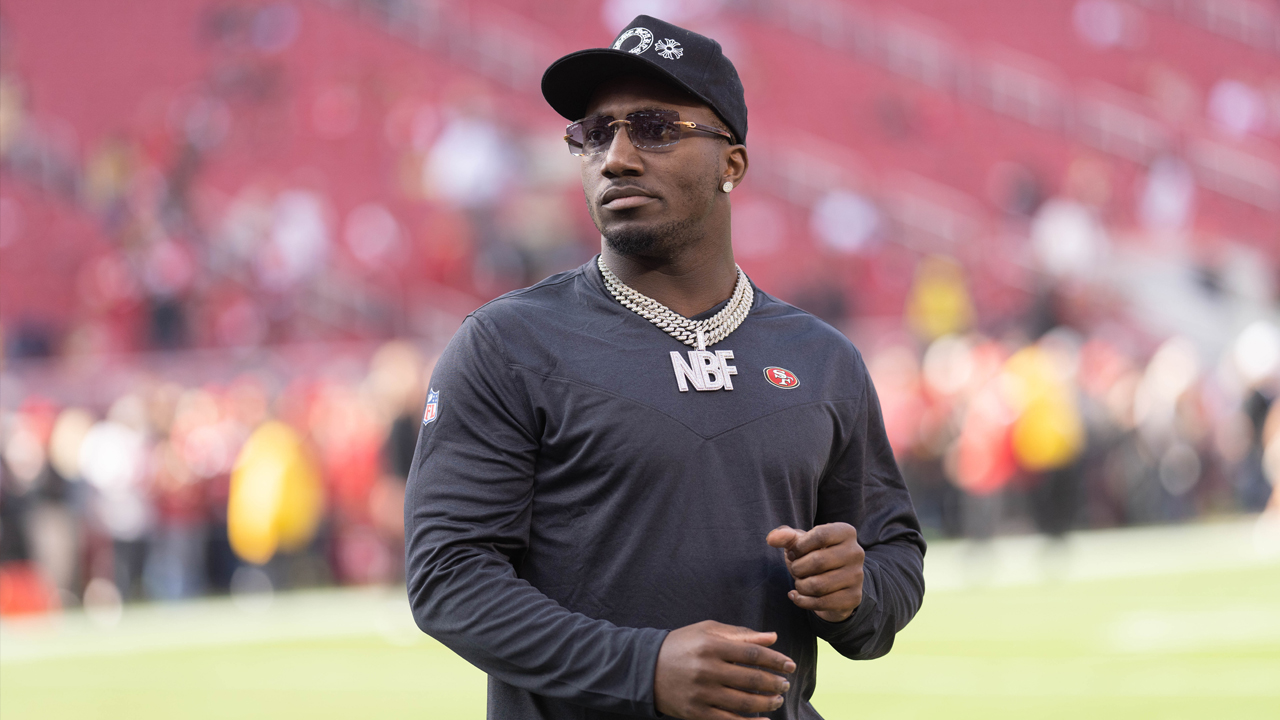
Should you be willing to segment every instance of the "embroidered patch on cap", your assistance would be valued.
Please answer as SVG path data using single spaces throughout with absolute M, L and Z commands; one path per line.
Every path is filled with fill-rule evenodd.
M 676 40 L 668 38 L 657 42 L 654 47 L 657 52 L 663 57 L 669 60 L 680 59 L 684 52 L 680 45 Z
M 790 371 L 779 367 L 771 366 L 764 369 L 764 374 L 767 381 L 776 387 L 787 389 L 792 389 L 798 387 L 799 381 L 796 375 Z
M 438 416 L 439 392 L 434 390 L 430 390 L 427 399 L 423 420 L 424 425 L 434 422 Z
M 642 27 L 635 27 L 629 29 L 617 38 L 612 48 L 616 50 L 620 50 L 625 41 L 633 37 L 638 37 L 638 43 L 634 46 L 628 49 L 627 52 L 638 55 L 644 52 L 650 47 L 653 42 L 654 37 L 652 32 L 646 28 Z

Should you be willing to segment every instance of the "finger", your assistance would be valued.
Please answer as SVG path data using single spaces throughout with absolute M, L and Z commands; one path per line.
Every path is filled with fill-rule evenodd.
M 790 658 L 781 653 L 758 644 L 735 642 L 729 642 L 717 648 L 717 656 L 727 662 L 756 667 L 781 673 L 790 673 L 795 671 L 796 665 Z
M 808 577 L 796 579 L 793 591 L 805 596 L 819 597 L 850 588 L 861 588 L 862 574 L 860 568 L 841 568 L 836 570 L 823 573 Z
M 758 631 L 744 627 L 717 623 L 708 629 L 710 633 L 730 641 L 750 643 L 755 645 L 768 647 L 774 644 L 778 638 L 776 632 L 768 632 Z
M 817 575 L 846 568 L 860 568 L 864 562 L 865 552 L 856 542 L 847 542 L 831 547 L 825 547 L 811 552 L 791 562 L 789 566 L 789 570 L 792 576 L 798 579 Z
M 816 527 L 800 536 L 791 547 L 794 554 L 793 560 L 802 557 L 815 550 L 836 545 L 850 539 L 856 542 L 856 530 L 850 525 L 846 523 L 828 523 Z
M 696 715 L 690 716 L 691 720 L 751 720 L 750 718 L 735 714 L 716 707 L 708 707 Z
M 790 682 L 784 676 L 765 670 L 741 665 L 725 664 L 715 676 L 715 681 L 724 686 L 761 695 L 782 695 L 790 689 Z
M 861 591 L 852 588 L 848 588 L 833 593 L 816 597 L 802 594 L 796 591 L 791 591 L 788 596 L 796 606 L 806 610 L 819 611 L 843 611 L 856 608 L 861 603 Z
M 705 718 L 708 720 L 752 720 L 752 717 L 758 717 L 758 713 L 763 712 L 767 712 L 781 706 L 782 702 L 780 700 L 773 706 L 757 711 L 743 711 L 746 712 L 751 712 L 751 716 L 747 716 L 736 714 L 717 706 L 707 707 L 698 714 L 691 717 L 697 720 L 701 720 Z M 725 702 L 733 703 L 732 699 Z
M 783 704 L 784 700 L 781 695 L 760 695 L 728 687 L 722 687 L 708 693 L 709 705 L 726 713 L 728 717 L 736 717 L 754 715 L 775 710 Z
M 792 547 L 802 533 L 786 525 L 782 525 L 769 532 L 766 538 L 766 542 L 772 547 L 784 549 Z

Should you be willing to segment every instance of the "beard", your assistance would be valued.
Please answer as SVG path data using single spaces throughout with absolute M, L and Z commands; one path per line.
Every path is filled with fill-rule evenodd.
M 614 228 L 606 233 L 597 221 L 597 226 L 609 247 L 621 255 L 643 257 L 670 258 L 678 250 L 693 241 L 692 232 L 695 223 L 690 219 L 684 219 L 655 226 Z

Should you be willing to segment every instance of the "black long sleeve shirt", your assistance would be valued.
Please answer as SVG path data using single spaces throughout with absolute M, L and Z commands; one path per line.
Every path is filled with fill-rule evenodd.
M 656 658 L 667 631 L 707 619 L 778 633 L 777 649 L 798 663 L 785 704 L 771 718 L 818 718 L 809 701 L 816 681 L 816 638 L 822 637 L 848 658 L 863 659 L 882 656 L 922 603 L 925 544 L 883 428 L 878 401 L 860 354 L 844 336 L 814 317 L 757 290 L 752 310 L 739 328 L 710 350 L 732 350 L 732 390 L 680 392 L 670 353 L 690 350 L 610 297 L 593 262 L 487 304 L 468 317 L 439 360 L 431 382 L 429 422 L 424 420 L 407 488 L 405 511 L 407 580 L 412 609 L 419 627 L 489 674 L 490 718 L 599 718 L 654 715 L 653 686 Z M 832 624 L 794 606 L 786 595 L 793 585 L 781 552 L 766 545 L 765 534 L 782 523 L 802 529 L 838 520 L 853 525 L 866 552 L 863 602 L 849 620 Z M 785 368 L 798 383 L 772 385 L 764 374 L 769 367 Z

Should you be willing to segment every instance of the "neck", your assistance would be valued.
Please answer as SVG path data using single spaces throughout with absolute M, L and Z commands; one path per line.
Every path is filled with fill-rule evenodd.
M 737 273 L 731 245 L 727 242 L 713 246 L 706 244 L 684 250 L 673 257 L 658 258 L 619 254 L 602 239 L 602 256 L 609 269 L 626 285 L 662 303 L 680 315 L 692 317 L 707 311 L 731 298 L 736 283 Z

